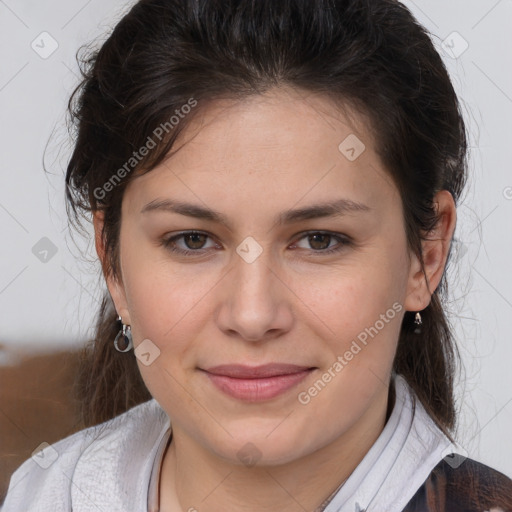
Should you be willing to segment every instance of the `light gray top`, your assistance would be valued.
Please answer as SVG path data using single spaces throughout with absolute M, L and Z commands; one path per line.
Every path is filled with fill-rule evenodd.
M 169 418 L 154 398 L 107 422 L 78 432 L 52 445 L 47 446 L 43 451 L 24 462 L 12 476 L 7 496 L 1 512 L 99 512 L 158 511 L 158 483 L 163 454 L 172 431 Z M 403 377 L 396 375 L 391 382 L 395 384 L 395 403 L 391 414 L 380 436 L 354 471 L 336 493 L 324 512 L 381 512 L 385 510 L 402 510 L 426 479 L 432 470 L 447 453 L 457 453 L 457 449 L 438 428 L 426 412 Z

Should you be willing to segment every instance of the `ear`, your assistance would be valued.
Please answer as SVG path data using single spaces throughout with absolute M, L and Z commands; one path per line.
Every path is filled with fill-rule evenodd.
M 412 253 L 406 298 L 404 304 L 406 311 L 420 311 L 424 309 L 430 304 L 431 296 L 437 288 L 441 280 L 447 260 L 451 241 L 456 226 L 456 209 L 453 197 L 449 191 L 441 190 L 436 195 L 434 199 L 436 210 L 440 218 L 434 229 L 427 234 L 427 239 L 422 241 L 422 253 L 424 261 L 424 267 L 427 278 L 426 283 L 419 259 L 416 255 Z
M 103 235 L 104 213 L 100 211 L 95 211 L 93 214 L 93 222 L 95 234 L 95 245 L 98 256 L 100 260 L 104 277 L 109 291 L 115 306 L 117 312 L 122 318 L 123 323 L 131 325 L 130 317 L 127 305 L 126 296 L 123 283 L 118 281 L 112 274 L 111 269 L 106 257 L 105 243 Z

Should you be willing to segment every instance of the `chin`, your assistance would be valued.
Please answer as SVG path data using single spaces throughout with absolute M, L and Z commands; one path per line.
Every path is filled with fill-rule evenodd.
M 308 446 L 304 445 L 306 438 L 297 432 L 292 432 L 288 429 L 283 428 L 278 436 L 276 426 L 280 424 L 274 420 L 273 422 L 265 422 L 265 428 L 255 429 L 254 425 L 244 427 L 240 426 L 238 430 L 226 426 L 226 430 L 234 437 L 225 434 L 222 439 L 210 439 L 207 443 L 215 454 L 231 463 L 243 465 L 248 467 L 259 466 L 274 466 L 288 463 L 308 453 Z M 272 427 L 267 429 L 268 423 L 272 423 Z

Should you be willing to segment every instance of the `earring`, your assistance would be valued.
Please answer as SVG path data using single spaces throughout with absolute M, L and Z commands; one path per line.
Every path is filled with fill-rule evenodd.
M 117 335 L 114 341 L 114 346 L 117 351 L 124 353 L 129 351 L 133 348 L 133 344 L 131 332 L 131 327 L 123 323 L 122 328 Z M 121 315 L 116 319 L 122 323 Z M 121 347 L 118 345 L 121 340 Z
M 421 332 L 421 330 L 420 326 L 422 325 L 422 321 L 421 316 L 419 312 L 416 312 L 415 318 L 414 322 L 417 326 L 413 332 L 417 334 Z

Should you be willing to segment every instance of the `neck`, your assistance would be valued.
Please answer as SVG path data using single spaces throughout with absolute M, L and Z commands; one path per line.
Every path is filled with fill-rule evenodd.
M 385 390 L 377 397 L 365 414 L 350 428 L 332 442 L 315 451 L 286 464 L 276 465 L 257 465 L 247 467 L 219 457 L 199 444 L 177 425 L 173 425 L 173 438 L 164 456 L 160 478 L 160 512 L 224 512 L 228 510 L 240 510 L 246 512 L 268 512 L 278 510 L 285 512 L 308 510 L 321 512 L 361 461 L 380 435 L 390 415 L 395 398 Z

